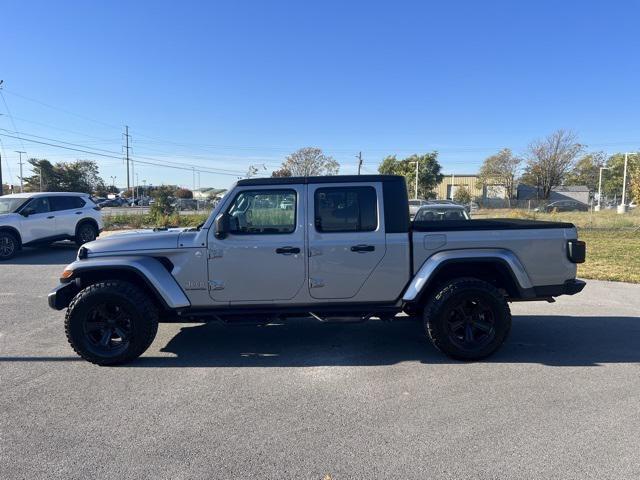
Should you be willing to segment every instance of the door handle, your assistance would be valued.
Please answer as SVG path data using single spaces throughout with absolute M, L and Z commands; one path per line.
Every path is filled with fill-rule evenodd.
M 375 251 L 375 246 L 373 245 L 367 245 L 361 244 L 359 245 L 351 246 L 350 250 L 353 252 L 357 252 L 362 253 L 367 252 L 371 252 Z
M 276 248 L 275 252 L 278 254 L 288 255 L 295 254 L 299 254 L 301 250 L 297 247 L 293 247 L 287 246 L 286 247 L 282 247 Z
M 55 216 L 48 216 L 47 219 L 51 219 L 55 218 Z
M 80 211 L 75 212 L 76 215 L 80 215 L 83 213 Z

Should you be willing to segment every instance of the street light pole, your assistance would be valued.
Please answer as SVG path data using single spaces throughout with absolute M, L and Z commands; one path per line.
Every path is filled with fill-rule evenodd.
M 607 169 L 608 171 L 609 167 L 600 167 L 599 172 L 599 176 L 598 197 L 598 204 L 595 208 L 595 211 L 600 211 L 601 209 L 601 199 L 602 195 L 601 191 L 602 177 L 602 171 Z
M 418 193 L 419 173 L 419 161 L 417 161 L 415 162 L 416 166 L 415 190 L 415 194 L 414 198 L 417 199 L 418 199 Z
M 626 200 L 626 189 L 627 177 L 628 155 L 638 155 L 635 151 L 630 153 L 625 153 L 624 161 L 623 182 L 622 195 L 621 204 L 617 208 L 617 213 L 622 214 L 626 213 L 627 209 Z

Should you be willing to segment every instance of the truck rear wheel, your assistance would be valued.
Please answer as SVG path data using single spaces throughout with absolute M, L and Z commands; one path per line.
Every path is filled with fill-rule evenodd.
M 492 354 L 501 346 L 508 336 L 511 326 L 511 313 L 505 297 L 492 285 L 484 281 L 473 279 L 460 279 L 453 281 L 445 286 L 431 298 L 424 311 L 424 322 L 426 333 L 436 348 L 452 358 L 460 360 L 479 360 Z
M 77 294 L 70 304 L 65 317 L 65 330 L 68 341 L 76 353 L 89 362 L 99 365 L 114 365 L 124 363 L 140 356 L 153 343 L 158 327 L 158 311 L 147 295 L 137 287 L 127 282 L 116 280 L 110 280 L 90 285 Z

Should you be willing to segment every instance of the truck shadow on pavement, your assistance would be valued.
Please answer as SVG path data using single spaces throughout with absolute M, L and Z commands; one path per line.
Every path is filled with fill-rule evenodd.
M 14 258 L 3 261 L 0 265 L 66 265 L 72 262 L 76 259 L 78 248 L 75 243 L 67 242 L 60 242 L 49 246 L 39 247 L 26 247 L 16 254 Z
M 183 327 L 160 351 L 177 355 L 164 357 L 144 356 L 123 367 L 299 367 L 322 366 L 369 366 L 390 365 L 407 361 L 428 364 L 465 363 L 452 360 L 435 350 L 425 337 L 420 323 L 408 320 L 389 323 L 374 320 L 364 324 L 323 324 L 312 320 L 297 319 L 264 326 L 246 325 L 227 325 L 216 323 Z M 498 363 L 536 363 L 552 366 L 595 366 L 606 363 L 629 363 L 640 362 L 640 317 L 514 316 L 513 329 L 505 345 L 494 355 L 483 362 Z

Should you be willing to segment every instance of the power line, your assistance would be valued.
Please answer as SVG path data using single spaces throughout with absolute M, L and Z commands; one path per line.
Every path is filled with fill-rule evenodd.
M 7 103 L 3 93 L 3 90 L 2 85 L 3 81 L 0 81 L 0 97 L 2 98 L 4 105 L 9 117 L 14 130 L 17 130 L 13 117 Z M 18 139 L 20 140 L 23 151 L 25 148 L 19 135 L 18 134 Z
M 69 147 L 25 138 L 24 140 L 28 142 L 78 152 L 96 156 L 121 160 L 121 156 L 100 153 L 87 150 Z M 192 171 L 193 167 L 169 165 L 146 161 L 138 160 L 138 163 L 146 165 Z M 237 176 L 239 174 L 215 171 L 208 169 L 197 168 L 196 170 L 204 173 L 226 175 L 233 176 Z M 0 133 L 0 136 L 17 139 L 19 137 L 16 136 Z
M 22 139 L 29 142 L 47 144 L 47 142 L 36 142 L 27 137 L 32 137 L 38 139 L 56 143 L 56 146 L 60 147 L 60 144 L 70 145 L 74 147 L 79 147 L 83 153 L 88 153 L 113 158 L 122 159 L 121 153 L 116 151 L 91 147 L 81 144 L 61 140 L 49 137 L 45 137 L 23 132 L 14 132 L 0 127 L 0 131 L 8 132 L 16 134 L 19 133 L 22 135 Z M 152 162 L 156 162 L 160 165 L 167 164 L 171 164 L 177 166 L 184 166 L 197 169 L 205 173 L 217 173 L 244 174 L 239 170 L 232 170 L 213 167 L 209 167 L 192 164 L 188 164 L 139 155 L 135 155 L 136 159 L 145 159 Z M 4 134 L 0 134 L 14 139 L 18 137 Z M 206 170 L 211 170 L 211 172 L 206 172 Z M 109 155 L 101 155 L 104 153 Z
M 120 129 L 122 127 L 112 125 L 92 118 L 87 116 L 75 113 L 70 111 L 47 103 L 42 101 L 25 96 L 9 90 L 5 89 L 6 92 L 14 96 L 36 103 L 40 104 L 51 109 L 60 111 L 65 113 L 69 115 L 75 116 L 81 119 L 112 128 Z

